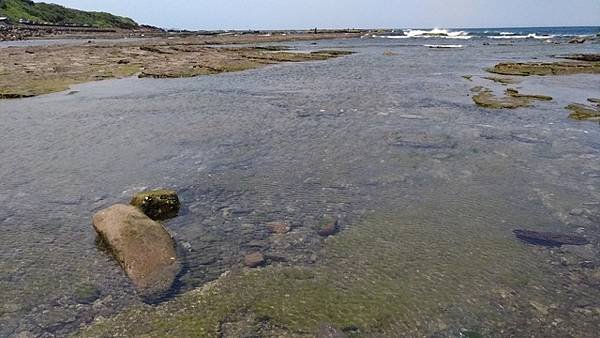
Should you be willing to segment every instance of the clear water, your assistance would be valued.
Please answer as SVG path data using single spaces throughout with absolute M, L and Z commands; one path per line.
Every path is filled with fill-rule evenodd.
M 298 49 L 343 48 L 357 52 L 351 56 L 323 62 L 275 65 L 264 69 L 188 79 L 136 79 L 112 80 L 75 86 L 72 94 L 58 93 L 27 99 L 0 102 L 0 337 L 22 333 L 66 335 L 96 318 L 111 316 L 128 306 L 142 303 L 113 259 L 96 245 L 91 214 L 114 203 L 126 202 L 136 190 L 161 187 L 178 189 L 184 206 L 180 216 L 166 225 L 176 238 L 185 267 L 176 292 L 183 292 L 215 279 L 223 272 L 238 267 L 245 252 L 260 249 L 284 265 L 318 267 L 334 273 L 344 259 L 334 255 L 324 264 L 318 253 L 325 243 L 310 228 L 322 214 L 336 215 L 356 246 L 347 257 L 377 257 L 378 252 L 393 253 L 379 259 L 406 260 L 401 280 L 411 298 L 395 327 L 420 336 L 434 333 L 437 319 L 478 321 L 474 308 L 506 306 L 501 300 L 489 296 L 490 289 L 519 295 L 518 311 L 501 314 L 487 330 L 500 337 L 508 333 L 569 332 L 582 337 L 594 332 L 600 313 L 599 267 L 583 268 L 578 264 L 562 264 L 560 252 L 522 245 L 510 233 L 517 227 L 580 233 L 592 241 L 587 260 L 598 263 L 600 204 L 600 125 L 569 120 L 565 105 L 600 96 L 598 75 L 525 78 L 518 86 L 522 92 L 550 95 L 556 100 L 513 111 L 491 111 L 474 106 L 469 88 L 480 83 L 499 91 L 502 87 L 483 79 L 485 68 L 502 61 L 545 59 L 556 54 L 600 51 L 599 45 L 548 44 L 534 39 L 484 46 L 480 40 L 465 40 L 463 49 L 428 49 L 415 40 L 355 39 L 330 41 L 286 43 Z M 273 240 L 264 223 L 287 219 L 295 229 L 286 240 Z M 539 299 L 558 306 L 549 321 L 531 325 L 536 313 Z M 419 301 L 429 310 L 438 300 L 441 307 L 427 315 L 419 310 Z M 373 276 L 357 266 L 354 276 Z M 446 39 L 432 39 L 435 44 L 446 44 Z M 461 76 L 474 75 L 472 83 Z M 384 50 L 399 54 L 386 57 Z

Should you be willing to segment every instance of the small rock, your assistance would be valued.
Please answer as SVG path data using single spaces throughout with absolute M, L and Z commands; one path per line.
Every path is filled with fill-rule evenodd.
M 130 204 L 142 210 L 147 216 L 154 220 L 163 220 L 176 217 L 180 207 L 180 202 L 176 192 L 171 190 L 152 190 L 154 191 L 149 191 L 137 193 L 130 202 Z
M 289 223 L 288 223 L 284 221 L 278 221 L 274 222 L 270 222 L 266 224 L 272 232 L 278 234 L 285 234 L 289 232 L 290 228 Z
M 330 217 L 326 217 L 321 220 L 321 221 L 318 226 L 318 230 L 317 231 L 319 235 L 323 237 L 327 237 L 333 235 L 337 232 L 338 228 L 338 223 L 337 219 L 329 218 Z
M 256 252 L 249 254 L 244 257 L 244 263 L 247 267 L 251 268 L 255 268 L 261 266 L 265 263 L 265 259 L 264 255 L 260 252 Z

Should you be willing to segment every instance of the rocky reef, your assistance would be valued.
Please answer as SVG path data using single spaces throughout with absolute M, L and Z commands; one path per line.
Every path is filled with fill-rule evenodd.
M 592 61 L 590 62 L 539 62 L 517 63 L 500 63 L 489 69 L 488 70 L 489 72 L 503 75 L 511 75 L 524 76 L 537 75 L 541 76 L 554 75 L 590 74 L 600 74 L 600 62 L 596 61 Z
M 62 91 L 75 84 L 99 80 L 135 76 L 151 78 L 182 78 L 252 69 L 282 62 L 298 62 L 324 60 L 350 54 L 352 52 L 327 50 L 304 53 L 282 50 L 270 50 L 263 47 L 222 47 L 218 48 L 207 46 L 208 41 L 194 38 L 162 39 L 93 43 L 75 45 L 11 48 L 0 54 L 0 99 L 21 98 Z M 222 39 L 214 42 L 223 43 L 230 40 Z M 272 37 L 276 41 L 285 37 Z M 295 39 L 292 35 L 287 39 Z M 232 40 L 234 42 L 247 40 Z
M 567 106 L 566 109 L 571 112 L 569 116 L 571 118 L 577 120 L 600 121 L 600 104 L 593 105 L 588 105 L 575 103 Z M 590 99 L 593 103 L 595 99 Z
M 526 107 L 531 105 L 532 101 L 536 100 L 547 101 L 551 101 L 552 97 L 541 95 L 532 95 L 520 94 L 516 89 L 505 89 L 505 96 L 501 97 L 495 96 L 491 90 L 487 88 L 478 88 L 476 87 L 471 90 L 476 93 L 472 98 L 477 105 L 485 108 L 496 109 L 515 109 L 521 107 Z

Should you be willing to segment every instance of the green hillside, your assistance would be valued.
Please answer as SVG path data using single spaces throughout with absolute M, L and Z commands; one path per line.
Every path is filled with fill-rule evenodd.
M 87 25 L 92 27 L 111 28 L 134 28 L 138 26 L 136 22 L 129 18 L 117 16 L 108 13 L 100 12 L 89 12 L 66 8 L 59 5 L 43 3 L 36 3 L 26 0 L 0 0 L 0 17 L 7 17 L 12 21 L 17 22 L 21 19 L 38 23 L 48 23 L 64 25 Z

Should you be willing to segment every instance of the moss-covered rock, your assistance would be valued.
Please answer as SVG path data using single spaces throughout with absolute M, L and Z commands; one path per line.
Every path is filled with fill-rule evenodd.
M 160 189 L 162 190 L 156 190 L 141 192 L 136 194 L 131 201 L 130 204 L 138 208 L 153 220 L 165 220 L 171 218 L 176 217 L 179 211 L 180 206 L 180 202 L 176 191 Z
M 501 97 L 495 96 L 489 88 L 485 88 L 478 89 L 477 91 L 471 90 L 478 93 L 471 98 L 477 105 L 481 107 L 493 109 L 515 109 L 521 107 L 526 107 L 530 106 L 533 100 L 537 100 L 548 101 L 552 100 L 552 97 L 541 95 L 532 95 L 520 94 L 517 90 L 511 89 L 507 89 L 505 92 L 505 96 Z
M 489 72 L 498 74 L 507 75 L 527 76 L 532 75 L 538 75 L 542 76 L 549 75 L 563 75 L 582 74 L 586 73 L 593 74 L 600 74 L 600 62 L 570 62 L 536 63 L 532 62 L 530 63 L 500 63 L 489 69 L 488 70 Z
M 596 105 L 596 106 L 587 105 L 574 103 L 567 106 L 566 109 L 571 111 L 569 117 L 576 120 L 600 121 L 600 106 Z

